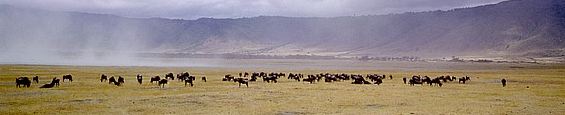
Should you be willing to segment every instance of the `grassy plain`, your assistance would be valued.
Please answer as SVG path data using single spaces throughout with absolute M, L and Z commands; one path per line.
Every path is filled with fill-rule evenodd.
M 417 62 L 363 62 L 343 61 L 339 62 L 323 61 L 270 61 L 262 60 L 265 66 L 247 66 L 245 61 L 233 60 L 241 66 L 219 67 L 152 67 L 88 66 L 23 65 L 0 65 L 0 115 L 25 114 L 280 114 L 284 115 L 303 114 L 446 114 L 550 114 L 565 115 L 565 64 L 511 64 L 453 63 L 439 62 L 435 63 Z M 238 87 L 237 83 L 220 81 L 224 74 L 234 74 L 242 71 L 289 72 L 311 74 L 323 72 L 336 73 L 351 73 L 360 74 L 375 73 L 395 76 L 392 80 L 386 79 L 382 85 L 355 85 L 348 81 L 329 83 L 320 82 L 312 84 L 290 80 L 283 78 L 277 83 L 252 82 L 249 87 Z M 438 76 L 442 75 L 471 76 L 471 81 L 466 84 L 459 84 L 455 82 L 446 83 L 443 87 L 417 86 L 404 85 L 401 78 L 413 75 L 419 75 Z M 171 82 L 164 88 L 160 88 L 155 84 L 148 83 L 150 76 L 161 75 L 170 72 L 178 73 L 188 71 L 198 77 L 194 87 L 185 87 L 183 83 L 175 81 Z M 19 76 L 30 76 L 40 75 L 40 84 L 32 84 L 32 88 L 16 88 L 14 79 Z M 47 84 L 53 76 L 60 78 L 65 74 L 73 74 L 75 82 L 62 82 L 60 87 L 48 89 L 37 88 L 42 84 Z M 100 82 L 98 77 L 102 74 L 126 77 L 126 85 L 119 87 Z M 144 74 L 144 84 L 140 85 L 135 82 L 135 74 Z M 509 80 L 507 87 L 502 87 L 500 82 L 501 77 Z M 208 82 L 200 81 L 200 76 L 207 76 Z

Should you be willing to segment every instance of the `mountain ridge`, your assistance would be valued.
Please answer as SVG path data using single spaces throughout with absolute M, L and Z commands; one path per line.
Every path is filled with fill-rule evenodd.
M 225 19 L 203 18 L 195 20 L 187 20 L 156 18 L 127 18 L 113 15 L 43 11 L 40 13 L 13 8 L 0 7 L 0 35 L 3 39 L 4 44 L 0 44 L 0 48 L 9 51 L 24 49 L 30 51 L 50 49 L 57 51 L 64 50 L 77 51 L 116 51 L 130 53 L 173 53 L 218 54 L 273 55 L 312 55 L 335 56 L 409 56 L 432 57 L 461 56 L 507 56 L 511 55 L 528 56 L 561 56 L 565 47 L 565 23 L 565 2 L 557 0 L 511 0 L 500 3 L 468 8 L 461 8 L 444 11 L 412 12 L 399 14 L 332 17 L 297 17 L 263 16 L 248 18 Z M 37 49 L 19 45 L 13 45 L 24 41 L 38 41 L 29 44 L 39 46 Z M 552 52 L 556 55 L 548 55 L 544 52 Z

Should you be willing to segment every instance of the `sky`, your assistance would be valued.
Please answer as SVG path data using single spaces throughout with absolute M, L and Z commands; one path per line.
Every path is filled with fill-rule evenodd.
M 0 4 L 5 4 L 19 7 L 43 9 L 57 11 L 85 12 L 89 13 L 110 14 L 128 17 L 146 18 L 151 17 L 155 17 L 179 19 L 220 18 L 234 18 L 264 16 L 314 17 L 330 17 L 343 16 L 366 15 L 375 15 L 408 12 L 415 12 L 437 10 L 447 10 L 457 8 L 478 6 L 481 5 L 498 3 L 505 0 L 0 0 Z

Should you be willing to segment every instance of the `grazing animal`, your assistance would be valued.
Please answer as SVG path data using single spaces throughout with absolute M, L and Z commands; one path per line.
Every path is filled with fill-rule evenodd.
M 113 77 L 110 77 L 108 81 L 109 81 L 109 84 L 113 84 L 112 83 L 116 84 L 117 83 L 116 79 L 112 76 Z
M 383 83 L 382 79 L 376 79 L 375 83 L 373 83 L 379 85 Z
M 32 78 L 33 81 L 37 83 L 39 83 L 39 78 L 40 77 L 36 76 Z
M 174 80 L 175 76 L 174 78 L 173 73 L 169 73 L 165 75 L 165 79 L 169 79 L 170 78 L 172 80 Z
M 118 78 L 118 83 L 123 84 L 121 83 L 125 83 L 124 78 L 120 76 Z
M 440 87 L 444 84 L 442 84 L 440 79 L 438 78 L 436 78 L 434 79 L 427 83 L 431 86 L 432 86 L 433 82 L 434 83 L 440 86 Z
M 403 79 L 404 84 L 408 83 L 407 82 L 407 78 L 405 76 Z
M 21 87 L 22 84 L 24 87 L 28 86 L 26 87 L 30 87 L 31 83 L 31 82 L 28 77 L 20 77 L 16 78 L 16 85 L 18 88 Z
M 354 84 L 371 84 L 371 83 L 367 81 L 361 76 L 353 76 L 351 79 L 355 80 L 351 83 Z
M 267 77 L 263 77 L 263 81 L 266 81 L 268 83 L 272 83 L 270 82 L 277 83 L 277 81 L 278 77 L 274 76 L 271 76 Z
M 185 83 L 185 87 L 188 85 L 186 84 L 190 84 L 190 85 L 192 88 L 194 84 L 193 83 L 194 79 L 195 81 L 195 77 L 193 76 L 189 76 L 184 78 Z
M 108 77 L 106 75 L 102 74 L 100 78 L 100 81 L 103 82 L 108 80 Z
M 53 78 L 52 82 L 49 84 L 45 84 L 40 87 L 41 88 L 53 88 L 55 86 L 59 86 L 59 82 L 60 80 L 56 78 Z
M 410 85 L 413 86 L 415 85 L 413 84 L 423 84 L 423 82 L 416 79 L 410 79 L 409 82 Z
M 156 77 L 152 77 L 150 80 L 150 83 L 153 83 L 154 81 L 157 82 L 158 82 L 162 79 L 158 76 L 154 76 Z
M 238 82 L 239 86 L 240 88 L 241 86 L 241 84 L 245 84 L 248 88 L 248 80 L 243 78 L 236 78 L 235 77 L 234 82 Z
M 141 77 L 143 76 L 138 74 L 136 77 L 137 80 L 139 84 L 142 84 L 142 80 L 143 78 Z
M 73 80 L 72 75 L 68 74 L 69 75 L 64 75 L 63 77 L 63 81 L 64 83 L 65 79 L 69 80 L 71 83 Z
M 310 82 L 312 84 L 316 79 L 317 78 L 312 75 L 309 75 L 309 77 L 302 80 L 305 82 Z
M 227 76 L 226 74 L 222 80 L 223 81 L 230 81 L 236 77 L 231 76 L 233 75 L 228 74 Z
M 57 86 L 61 85 L 60 84 L 60 79 L 58 79 L 55 77 L 54 79 L 53 77 L 52 83 L 56 85 Z
M 507 83 L 506 79 L 502 79 L 501 82 L 504 88 L 506 85 L 506 81 Z
M 460 77 L 462 78 L 459 78 L 459 83 L 465 84 L 467 80 L 468 79 L 464 77 Z
M 207 81 L 206 77 L 202 77 L 201 79 L 205 82 Z
M 168 80 L 166 79 L 162 79 L 158 81 L 158 85 L 163 88 L 164 88 L 165 84 L 169 83 L 168 82 Z

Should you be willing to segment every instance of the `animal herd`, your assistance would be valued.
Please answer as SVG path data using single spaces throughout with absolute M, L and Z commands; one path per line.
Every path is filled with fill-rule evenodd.
M 25 87 L 30 87 L 33 81 L 34 82 L 37 84 L 39 84 L 39 76 L 36 76 L 32 78 L 32 81 L 30 81 L 31 80 L 27 77 L 20 77 L 16 78 L 16 87 L 20 88 L 20 87 L 24 86 Z M 56 86 L 59 86 L 61 80 L 56 77 L 54 77 L 51 81 L 50 83 L 41 85 L 39 88 L 52 88 Z M 63 76 L 63 83 L 64 81 L 64 80 L 68 80 L 69 82 L 73 82 L 72 75 L 68 74 Z
M 189 85 L 192 87 L 194 86 L 194 82 L 192 82 L 196 80 L 196 77 L 192 76 L 187 72 L 184 72 L 176 74 L 176 78 L 173 73 L 167 73 L 164 78 L 162 78 L 159 76 L 155 76 L 150 78 L 150 82 L 151 84 L 156 83 L 161 87 L 165 87 L 165 85 L 169 83 L 169 80 L 173 81 L 176 79 L 175 78 L 180 82 L 184 82 L 186 87 L 187 86 Z M 108 78 L 109 77 L 104 74 L 102 74 L 100 78 L 100 81 L 103 82 L 107 80 L 109 81 L 109 84 L 113 84 L 117 86 L 121 86 L 120 85 L 125 83 L 125 81 L 123 77 L 120 76 L 119 75 L 117 81 L 113 76 L 108 79 Z M 141 74 L 137 74 L 139 75 L 136 75 L 136 79 L 138 83 L 139 84 L 143 84 L 143 77 Z M 206 77 L 202 77 L 202 81 L 206 82 Z
M 222 81 L 237 82 L 240 88 L 242 84 L 249 88 L 249 82 L 255 82 L 259 79 L 267 83 L 277 83 L 281 77 L 286 77 L 287 79 L 299 82 L 307 82 L 311 84 L 322 81 L 327 83 L 338 82 L 351 81 L 351 84 L 374 84 L 379 85 L 383 83 L 383 80 L 387 79 L 387 75 L 373 74 L 368 74 L 364 75 L 358 74 L 346 74 L 342 73 L 338 74 L 323 73 L 315 74 L 289 73 L 288 74 L 284 73 L 270 72 L 271 73 L 263 72 L 251 72 L 253 73 L 243 72 L 244 73 L 239 73 L 237 77 L 230 74 L 225 75 Z M 415 75 L 410 78 L 402 78 L 404 84 L 408 84 L 411 86 L 418 84 L 422 85 L 427 84 L 431 86 L 437 86 L 442 87 L 445 82 L 450 82 L 457 81 L 461 84 L 464 84 L 471 80 L 468 76 L 458 78 L 454 76 L 441 76 L 433 78 L 426 76 Z M 185 86 L 193 87 L 196 80 L 196 77 L 187 72 L 182 72 L 177 74 L 167 73 L 164 78 L 157 76 L 151 77 L 149 83 L 153 84 L 155 82 L 159 87 L 164 88 L 169 82 L 169 80 L 174 81 L 176 77 L 178 82 L 184 82 Z M 16 87 L 31 87 L 32 81 L 39 85 L 39 76 L 34 76 L 31 81 L 28 77 L 20 77 L 16 78 Z M 103 73 L 100 77 L 100 82 L 108 81 L 109 84 L 120 86 L 125 83 L 124 77 L 120 76 L 115 77 L 113 76 L 109 77 Z M 59 86 L 61 80 L 55 77 L 51 81 L 50 83 L 41 85 L 40 88 L 51 88 Z M 73 81 L 73 76 L 69 74 L 62 76 L 63 83 L 65 80 L 71 82 Z M 138 84 L 143 84 L 143 76 L 139 74 L 135 76 Z M 508 84 L 505 78 L 500 81 L 504 87 Z M 200 81 L 207 82 L 207 77 L 202 76 Z M 392 80 L 393 76 L 388 74 L 388 78 Z

